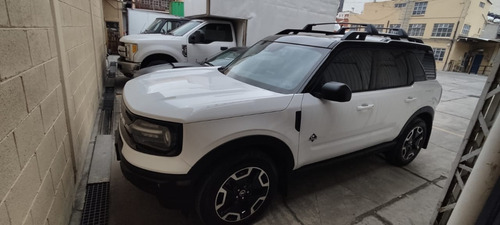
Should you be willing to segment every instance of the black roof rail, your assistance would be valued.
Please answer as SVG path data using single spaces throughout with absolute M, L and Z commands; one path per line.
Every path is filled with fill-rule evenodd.
M 387 37 L 393 40 L 401 40 L 402 37 L 412 42 L 423 43 L 422 39 L 413 38 L 409 37 L 407 33 L 404 29 L 396 28 L 378 28 L 371 24 L 357 23 L 340 23 L 332 22 L 330 23 L 322 23 L 308 24 L 302 29 L 287 29 L 277 33 L 279 35 L 288 34 L 309 33 L 316 33 L 328 35 L 340 34 L 344 34 L 341 40 L 364 40 L 367 35 L 374 35 Z M 314 26 L 323 25 L 334 25 L 337 24 L 341 27 L 336 31 L 312 30 Z M 378 31 L 388 31 L 385 33 L 381 33 Z M 364 28 L 364 31 L 359 31 L 360 28 Z

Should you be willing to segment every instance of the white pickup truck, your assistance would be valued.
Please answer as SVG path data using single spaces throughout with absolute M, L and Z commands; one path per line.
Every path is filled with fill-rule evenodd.
M 211 20 L 192 20 L 175 30 L 166 34 L 150 34 L 146 35 L 142 34 L 124 36 L 120 40 L 120 45 L 118 50 L 121 57 L 118 60 L 118 67 L 123 74 L 127 76 L 131 76 L 135 70 L 142 68 L 169 62 L 200 62 L 220 51 L 236 46 L 236 39 L 232 23 L 227 21 Z
M 308 23 L 319 22 L 334 22 L 339 0 L 312 0 L 308 1 L 296 0 L 290 0 L 285 2 L 261 0 L 243 2 L 239 1 L 205 0 L 185 0 L 185 16 L 193 20 L 166 34 L 140 34 L 124 36 L 120 39 L 118 69 L 126 76 L 131 76 L 138 69 L 168 62 L 189 62 L 193 63 L 200 62 L 222 50 L 237 46 L 242 47 L 253 44 L 265 37 L 287 28 L 301 28 Z

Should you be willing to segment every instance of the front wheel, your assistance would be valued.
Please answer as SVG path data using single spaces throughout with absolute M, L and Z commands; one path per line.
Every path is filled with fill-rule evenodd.
M 222 165 L 216 168 L 208 177 L 200 190 L 196 206 L 199 216 L 205 224 L 211 225 L 220 224 L 224 225 L 228 224 L 237 225 L 247 224 L 259 217 L 267 207 L 277 189 L 278 174 L 271 160 L 265 154 L 254 152 L 231 159 L 226 161 L 227 165 Z
M 394 165 L 399 166 L 403 166 L 408 164 L 414 160 L 420 151 L 427 138 L 427 127 L 425 122 L 421 119 L 417 117 L 405 130 L 399 138 L 396 147 L 392 150 L 386 153 L 386 158 L 388 162 Z

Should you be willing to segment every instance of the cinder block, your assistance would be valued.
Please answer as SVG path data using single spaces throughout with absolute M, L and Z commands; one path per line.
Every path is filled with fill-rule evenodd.
M 33 205 L 31 209 L 31 214 L 33 218 L 34 225 L 44 225 L 49 212 L 50 206 L 55 196 L 55 192 L 54 187 L 52 181 L 50 172 L 44 179 L 36 197 Z
M 48 223 L 51 225 L 58 225 L 69 224 L 65 221 L 65 215 L 63 214 L 65 210 L 65 203 L 66 199 L 63 192 L 62 183 L 60 183 L 56 188 L 56 194 L 48 215 Z
M 44 127 L 44 131 L 47 132 L 53 125 L 59 114 L 57 98 L 57 91 L 53 90 L 46 99 L 44 99 L 41 103 L 41 110 L 43 123 Z
M 53 129 L 51 129 L 45 136 L 36 151 L 36 155 L 37 157 L 40 174 L 43 178 L 44 177 L 50 167 L 51 164 L 57 150 L 55 142 L 55 137 Z
M 8 26 L 9 24 L 8 18 L 7 9 L 6 5 L 5 0 L 0 0 L 0 26 Z
M 21 75 L 22 77 L 27 101 L 28 109 L 31 112 L 41 101 L 41 100 L 45 98 L 47 94 L 47 85 L 45 77 L 45 71 L 43 65 L 41 65 L 27 71 Z
M 58 86 L 56 90 L 57 95 L 58 107 L 59 111 L 62 112 L 64 111 L 64 99 L 63 95 L 62 86 Z
M 74 193 L 75 193 L 75 189 L 76 187 L 74 177 L 74 172 L 73 170 L 71 161 L 68 161 L 68 163 L 66 163 L 62 177 L 62 181 L 64 189 L 64 195 L 67 197 L 72 198 Z
M 37 65 L 46 61 L 50 59 L 51 57 L 50 47 L 49 42 L 48 34 L 46 29 L 31 29 L 27 31 L 29 43 L 31 57 L 32 59 L 33 65 Z
M 41 27 L 53 27 L 53 22 L 51 8 L 49 0 L 32 0 L 33 14 L 33 25 Z
M 49 42 L 51 54 L 51 57 L 57 57 L 58 55 L 57 47 L 56 44 L 55 33 L 54 29 L 50 28 L 46 31 L 48 31 Z
M 50 169 L 50 173 L 51 173 L 54 186 L 56 186 L 61 180 L 65 167 L 67 162 L 66 162 L 64 146 L 62 144 L 61 146 L 58 150 L 55 157 Z
M 74 48 L 68 51 L 68 55 L 69 67 L 70 71 L 75 71 L 77 68 L 79 64 L 79 58 L 81 57 L 82 53 L 83 52 L 78 51 L 78 48 Z
M 5 203 L 4 201 L 1 205 L 0 203 L 0 224 L 5 225 L 9 225 L 11 224 L 10 221 L 7 211 L 7 209 L 5 205 Z
M 32 217 L 31 213 L 27 213 L 29 214 L 25 217 L 23 224 L 24 225 L 34 225 L 33 217 Z
M 77 43 L 78 34 L 77 31 L 76 33 L 77 29 L 73 27 L 63 27 L 63 40 L 65 44 L 66 51 L 67 51 L 75 47 L 76 47 Z
M 38 107 L 18 126 L 14 132 L 14 136 L 16 141 L 19 158 L 21 163 L 21 167 L 25 167 L 24 166 L 35 152 L 35 150 L 42 140 L 44 134 L 41 113 Z
M 56 145 L 58 149 L 63 144 L 64 140 L 64 139 L 68 133 L 65 113 L 60 113 L 54 125 L 55 136 L 56 140 Z
M 44 63 L 45 72 L 47 83 L 47 88 L 49 92 L 54 90 L 60 83 L 60 74 L 58 58 L 54 58 L 45 64 Z
M 0 82 L 0 138 L 4 137 L 10 132 L 19 124 L 22 119 L 28 115 L 28 112 L 26 106 L 26 97 L 25 99 L 22 83 L 22 79 L 19 77 L 13 79 L 6 82 Z
M 62 18 L 63 25 L 64 27 L 68 27 L 73 25 L 71 13 L 71 6 L 63 2 L 60 2 L 59 7 L 60 5 L 60 10 Z
M 13 184 L 16 179 L 19 175 L 21 171 L 21 166 L 17 154 L 16 147 L 13 135 L 9 135 L 0 142 L 0 181 L 1 179 L 0 186 L 0 199 L 3 199 Z
M 21 175 L 16 182 L 7 196 L 6 200 L 6 204 L 11 221 L 12 224 L 21 224 L 24 220 L 26 216 L 29 212 L 30 207 L 38 191 L 41 184 L 41 180 L 39 174 L 37 163 L 36 156 L 32 156 L 26 166 L 21 173 Z
M 32 65 L 28 43 L 26 31 L 22 30 L 0 30 L 0 68 L 2 68 L 0 71 L 0 80 L 2 80 L 16 75 L 20 72 L 29 69 Z
M 72 157 L 70 141 L 70 137 L 71 136 L 67 135 L 66 136 L 63 143 L 64 147 L 64 151 L 66 159 L 66 161 L 70 163 L 72 162 L 71 157 Z
M 6 0 L 8 12 L 10 20 L 11 26 L 18 27 L 31 27 L 33 23 L 33 21 L 32 14 L 33 16 L 32 9 L 31 0 Z

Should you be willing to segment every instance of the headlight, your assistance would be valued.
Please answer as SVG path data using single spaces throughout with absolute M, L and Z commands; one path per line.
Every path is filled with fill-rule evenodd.
M 126 45 L 128 53 L 127 54 L 127 60 L 133 61 L 135 53 L 138 51 L 138 45 L 136 44 L 131 43 L 127 43 Z
M 133 139 L 137 143 L 138 147 L 149 152 L 153 152 L 168 156 L 180 154 L 180 148 L 177 148 L 177 139 L 179 130 L 175 127 L 171 127 L 155 124 L 141 119 L 137 119 L 129 126 L 129 130 Z

